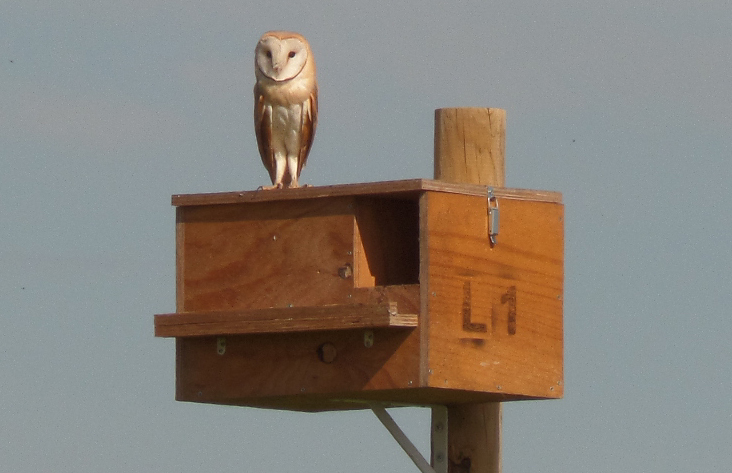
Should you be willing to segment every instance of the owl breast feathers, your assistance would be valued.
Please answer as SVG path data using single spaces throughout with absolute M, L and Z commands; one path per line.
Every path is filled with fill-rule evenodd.
M 255 130 L 261 159 L 270 176 L 272 186 L 268 188 L 298 187 L 298 179 L 305 164 L 312 145 L 316 127 L 318 114 L 316 71 L 314 56 L 306 39 L 298 33 L 271 30 L 261 37 L 255 49 L 255 66 L 256 84 L 254 88 L 254 114 Z

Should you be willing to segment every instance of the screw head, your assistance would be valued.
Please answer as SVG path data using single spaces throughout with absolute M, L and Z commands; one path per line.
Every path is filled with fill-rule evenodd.
M 352 277 L 353 273 L 352 266 L 348 263 L 347 262 L 344 266 L 339 268 L 338 271 L 339 277 L 342 279 L 348 279 Z
M 364 345 L 366 348 L 370 348 L 373 346 L 374 342 L 374 332 L 370 330 L 368 330 L 364 332 Z
M 317 350 L 317 353 L 319 360 L 327 364 L 334 362 L 337 356 L 337 350 L 334 344 L 327 342 L 319 346 Z

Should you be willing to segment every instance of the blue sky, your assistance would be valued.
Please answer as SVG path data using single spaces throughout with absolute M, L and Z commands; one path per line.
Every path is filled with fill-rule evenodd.
M 409 2 L 284 2 L 119 0 L 115 2 L 4 1 L 0 6 L 0 375 L 0 470 L 21 472 L 164 471 L 417 471 L 370 412 L 304 414 L 175 403 L 173 341 L 152 338 L 152 314 L 174 311 L 174 215 L 170 194 L 254 189 L 268 180 L 257 153 L 252 125 L 253 49 L 260 34 L 273 28 L 299 31 L 310 40 L 318 63 L 320 119 L 314 147 L 301 181 L 315 185 L 432 177 L 433 109 L 465 105 L 507 109 L 507 185 L 562 191 L 566 208 L 565 399 L 508 404 L 504 414 L 504 471 L 721 471 L 732 462 L 732 312 L 732 188 L 732 5 L 728 2 Z M 399 409 L 394 414 L 422 450 L 429 452 L 429 415 L 424 409 Z

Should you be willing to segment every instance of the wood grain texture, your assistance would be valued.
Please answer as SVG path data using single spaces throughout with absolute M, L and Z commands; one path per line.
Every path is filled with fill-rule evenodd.
M 422 191 L 429 191 L 475 195 L 485 195 L 487 183 L 474 184 L 447 182 L 425 179 L 412 179 L 408 180 L 389 181 L 323 186 L 313 186 L 270 190 L 191 194 L 178 194 L 172 196 L 172 205 L 177 206 L 189 206 L 212 205 L 252 202 L 269 202 L 351 196 L 371 196 L 401 198 L 417 198 Z M 496 196 L 509 196 L 522 199 L 561 202 L 561 193 L 553 191 L 510 188 L 499 187 L 493 186 Z
M 502 467 L 500 451 L 502 419 L 502 411 L 498 402 L 476 404 L 477 403 L 448 407 L 448 462 L 448 472 L 453 473 L 463 473 L 478 472 L 481 465 L 489 465 L 496 471 L 501 471 Z M 486 448 L 486 446 L 495 446 L 499 448 Z
M 397 316 L 388 323 L 409 324 L 412 328 L 370 326 L 362 320 L 344 327 L 345 322 L 355 322 L 344 315 L 362 307 L 396 307 L 403 312 L 414 314 L 419 310 L 419 284 L 353 289 L 353 306 L 345 306 L 339 316 L 334 312 L 322 320 L 313 321 L 312 327 L 299 327 L 304 331 L 226 336 L 226 353 L 221 357 L 216 350 L 217 336 L 177 337 L 177 358 L 176 399 L 186 401 L 256 406 L 300 410 L 321 410 L 339 407 L 327 398 L 341 398 L 355 392 L 416 387 L 419 373 L 419 328 L 414 326 L 414 315 L 406 321 Z M 246 316 L 270 312 L 282 314 L 291 309 L 306 314 L 312 310 L 317 312 L 323 308 L 257 309 Z M 318 349 L 325 344 L 333 345 L 335 358 L 327 364 L 320 360 Z M 364 332 L 370 329 L 374 335 L 374 344 L 369 348 L 364 345 Z M 305 394 L 319 396 L 308 402 L 302 402 L 298 399 Z M 337 330 L 326 330 L 334 318 L 338 319 Z M 351 402 L 346 408 L 355 408 Z M 197 316 L 205 319 L 205 313 Z
M 230 311 L 199 312 L 160 314 L 155 316 L 155 337 L 177 337 L 267 333 L 277 333 L 385 327 L 394 327 L 413 328 L 417 326 L 417 314 L 399 313 L 396 302 L 377 305 L 362 305 L 358 304 L 311 307 L 278 308 Z
M 434 158 L 434 178 L 443 181 L 487 185 L 497 187 L 505 187 L 505 111 L 497 109 L 454 108 L 450 109 L 439 109 L 435 111 Z M 449 473 L 468 471 L 475 473 L 501 473 L 501 427 L 502 409 L 499 403 L 472 406 L 468 405 L 448 411 L 448 424 L 453 423 L 451 418 L 472 417 L 475 409 L 480 410 L 484 415 L 471 424 L 452 426 L 452 435 L 448 434 Z M 474 334 L 482 329 L 487 330 L 487 324 L 473 321 L 473 301 L 471 281 L 463 281 L 460 317 L 463 330 Z M 435 261 L 431 250 L 437 241 L 428 223 L 429 234 L 424 236 L 428 242 L 423 249 L 426 254 L 424 258 L 431 262 L 423 281 L 430 296 L 438 297 L 439 283 L 432 278 Z M 471 444 L 465 440 L 473 437 L 480 439 L 479 448 L 485 452 L 479 456 L 462 458 L 459 463 L 455 463 L 454 452 L 466 450 Z M 427 358 L 429 363 L 434 360 L 432 350 L 435 340 L 431 340 Z M 495 425 L 495 435 L 483 439 L 483 433 Z M 432 319 L 432 300 L 428 298 L 427 307 L 422 307 L 429 312 L 428 320 Z M 482 228 L 481 215 L 471 215 Z M 425 329 L 433 337 L 433 326 L 431 322 Z M 428 205 L 429 211 L 425 221 L 434 210 Z M 467 461 L 467 470 L 463 469 L 463 461 Z M 480 238 L 481 229 L 474 228 Z M 436 319 L 435 328 L 439 327 L 440 321 Z M 434 374 L 432 367 L 428 373 Z M 439 341 L 436 348 L 441 349 Z
M 505 131 L 506 115 L 505 110 L 494 108 L 445 108 L 435 110 L 435 137 L 434 178 L 445 182 L 479 184 L 501 187 L 505 186 Z
M 175 240 L 176 258 L 176 311 L 180 312 L 184 310 L 184 290 L 185 286 L 184 281 L 185 255 L 185 229 L 184 216 L 185 210 L 180 208 L 176 208 Z
M 501 229 L 495 246 L 490 245 L 487 234 L 487 201 L 476 197 L 429 193 L 427 223 L 429 230 L 427 241 L 428 275 L 428 313 L 430 386 L 470 390 L 500 392 L 550 398 L 561 397 L 563 369 L 562 302 L 563 292 L 563 206 L 556 204 L 500 199 Z
M 399 404 L 460 404 L 561 396 L 561 385 L 547 390 L 546 381 L 557 377 L 557 346 L 547 341 L 561 339 L 561 299 L 548 302 L 548 294 L 561 294 L 561 275 L 562 257 L 546 253 L 547 243 L 561 249 L 561 195 L 557 193 L 495 188 L 501 211 L 501 230 L 495 248 L 488 243 L 486 186 L 412 180 L 385 183 L 309 188 L 261 193 L 230 193 L 183 197 L 177 209 L 177 313 L 156 317 L 159 336 L 176 336 L 177 399 L 188 401 L 305 410 L 365 408 L 367 400 Z M 373 330 L 376 342 L 371 349 L 364 345 L 364 331 Z M 226 353 L 220 356 L 215 348 L 218 336 L 226 336 Z M 543 316 L 555 310 L 560 307 L 560 325 Z M 406 320 L 387 313 L 394 304 Z
M 187 206 L 179 207 L 179 313 L 158 319 L 159 335 L 177 335 L 176 390 L 179 400 L 249 405 L 249 400 L 315 393 L 337 395 L 342 392 L 404 388 L 417 385 L 419 369 L 418 328 L 414 328 L 419 307 L 419 287 L 415 277 L 400 277 L 414 284 L 397 284 L 355 288 L 352 270 L 355 235 L 362 229 L 382 252 L 377 258 L 391 258 L 402 245 L 416 245 L 416 230 L 391 229 L 405 213 L 416 212 L 417 202 L 402 199 L 392 202 L 343 196 L 329 198 Z M 246 335 L 228 335 L 225 357 L 210 349 L 217 337 L 231 332 L 260 332 Z M 336 355 L 325 364 L 318 356 L 318 350 L 326 343 Z M 364 346 L 364 329 L 374 330 L 374 347 Z M 413 243 L 395 241 L 395 235 L 415 239 Z M 357 215 L 374 216 L 361 221 L 361 229 L 356 227 Z M 412 326 L 410 331 L 392 326 Z M 398 313 L 388 313 L 396 305 Z
M 346 197 L 334 199 L 184 207 L 181 219 L 184 228 L 179 233 L 182 249 L 178 256 L 182 301 L 178 312 L 216 311 L 295 307 L 306 307 L 352 303 L 353 286 L 352 278 L 344 277 L 342 270 L 353 263 L 352 251 L 354 226 L 353 199 Z
M 418 378 L 419 355 L 417 330 L 386 328 L 370 329 L 373 334 L 373 345 L 369 347 L 364 344 L 364 330 L 312 331 L 275 334 L 227 335 L 225 355 L 219 355 L 216 347 L 217 337 L 177 337 L 177 380 L 176 399 L 186 401 L 247 405 L 256 405 L 267 398 L 289 398 L 289 404 L 297 405 L 299 396 L 307 394 L 320 394 L 332 399 L 342 399 L 353 393 L 400 389 L 405 390 L 416 385 Z M 332 345 L 336 355 L 331 362 L 325 363 L 319 358 L 318 349 L 326 343 Z
M 428 219 L 429 212 L 428 207 L 429 202 L 428 193 L 423 193 L 420 198 L 419 207 L 420 214 L 419 219 L 419 241 L 420 263 L 420 274 L 419 278 L 420 284 L 420 304 L 419 319 L 418 323 L 420 327 L 420 387 L 424 387 L 429 385 L 429 356 L 430 334 L 431 327 L 429 323 L 430 303 L 432 296 L 429 289 L 430 264 L 428 240 L 429 236 Z

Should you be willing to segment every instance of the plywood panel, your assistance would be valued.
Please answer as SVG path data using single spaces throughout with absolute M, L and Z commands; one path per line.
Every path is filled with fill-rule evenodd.
M 208 311 L 298 306 L 314 306 L 349 303 L 352 296 L 353 283 L 343 269 L 353 265 L 352 251 L 354 226 L 353 203 L 350 197 L 332 199 L 203 206 L 180 208 L 179 229 L 178 279 L 181 305 L 177 311 Z
M 256 309 L 233 311 L 215 311 L 160 314 L 155 316 L 155 335 L 159 337 L 177 337 L 265 333 L 276 333 L 333 330 L 345 330 L 359 328 L 392 327 L 413 328 L 417 326 L 417 314 L 399 313 L 397 302 L 377 305 L 352 304 L 348 305 L 334 305 L 302 308 L 298 307 L 285 308 Z
M 216 337 L 177 338 L 177 399 L 186 401 L 247 404 L 247 399 L 310 394 L 327 394 L 336 399 L 341 393 L 409 388 L 417 385 L 419 360 L 417 330 L 373 329 L 373 346 L 367 347 L 364 343 L 364 330 L 226 336 L 226 354 L 218 355 Z M 335 359 L 330 363 L 321 362 L 317 350 L 325 344 L 330 344 L 335 352 Z
M 379 286 L 366 288 L 355 288 L 353 292 L 353 303 L 366 305 L 395 303 L 400 313 L 417 314 L 420 310 L 420 284 L 409 284 L 407 285 Z
M 501 226 L 496 245 L 492 248 L 487 237 L 487 201 L 478 197 L 429 193 L 427 208 L 427 258 L 429 262 L 427 288 L 429 386 L 545 397 L 560 397 L 562 392 L 562 373 L 563 208 L 560 204 L 500 198 Z
M 172 204 L 176 206 L 192 206 L 225 204 L 251 202 L 284 201 L 340 197 L 347 196 L 374 196 L 394 198 L 413 198 L 424 191 L 429 191 L 481 196 L 486 194 L 486 185 L 457 183 L 426 179 L 411 179 L 409 180 L 389 181 L 323 186 L 313 186 L 262 191 L 249 191 L 172 195 Z M 553 191 L 510 188 L 494 188 L 496 196 L 509 196 L 522 199 L 550 201 L 560 203 L 562 198 L 561 193 Z

